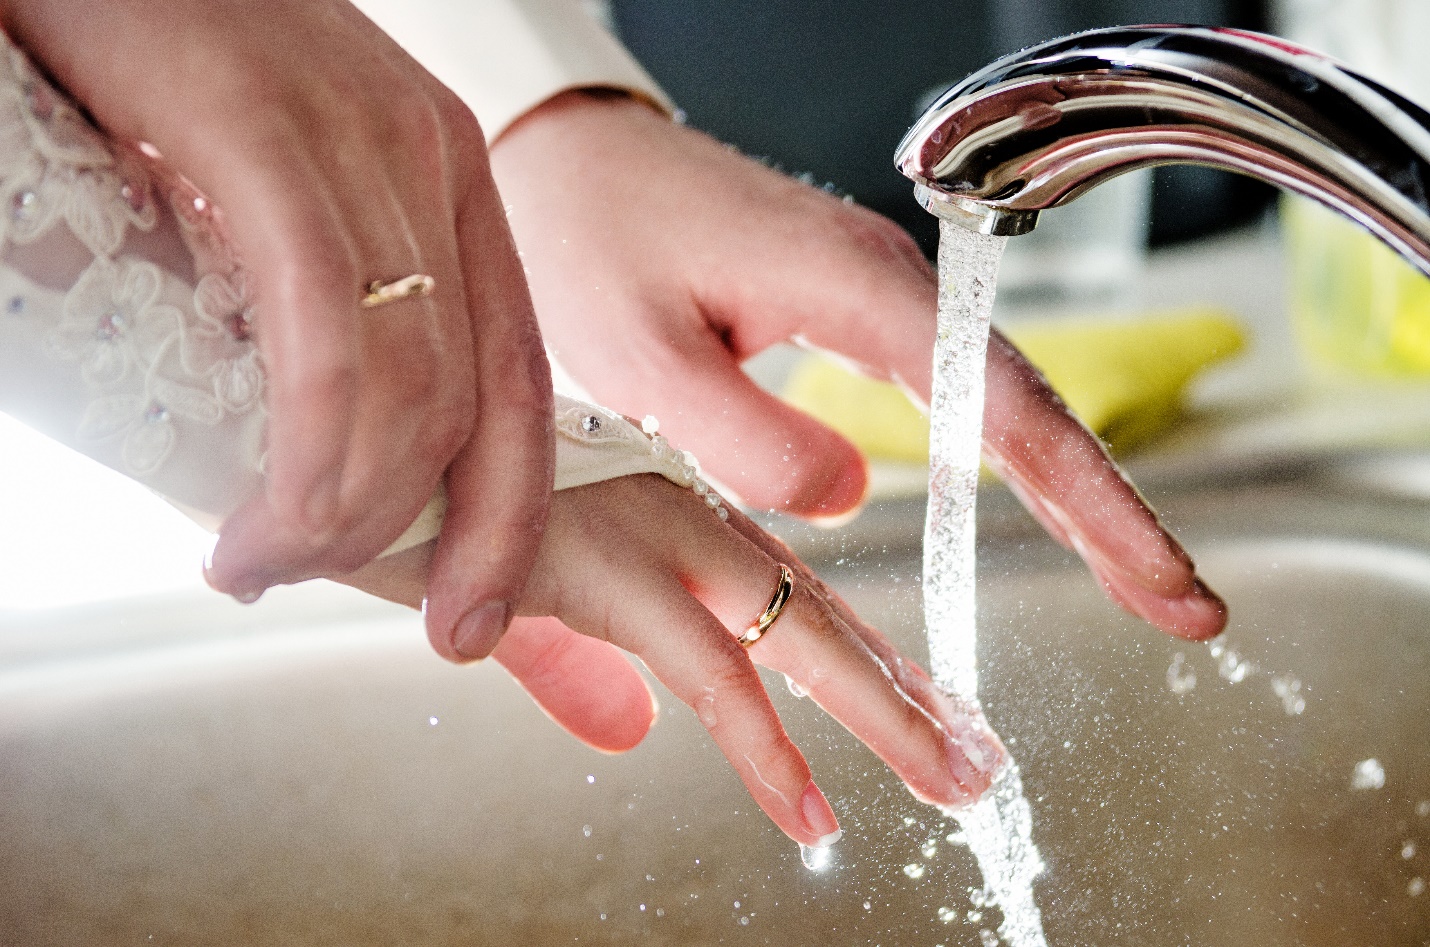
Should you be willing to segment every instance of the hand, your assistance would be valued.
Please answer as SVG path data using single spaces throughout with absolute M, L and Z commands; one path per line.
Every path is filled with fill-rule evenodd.
M 268 491 L 226 521 L 208 573 L 214 587 L 247 598 L 274 584 L 354 569 L 375 557 L 409 525 L 447 473 L 451 528 L 438 546 L 427 614 L 433 636 L 470 657 L 483 657 L 497 642 L 526 583 L 549 503 L 552 472 L 550 380 L 527 290 L 487 165 L 485 140 L 471 112 L 344 0 L 107 0 L 11 0 L 0 3 L 4 27 L 118 138 L 150 143 L 219 206 L 256 290 L 255 332 L 269 376 Z M 434 276 L 436 293 L 369 310 L 357 306 L 366 284 L 415 273 Z
M 838 828 L 833 812 L 812 779 L 807 762 L 786 735 L 751 661 L 786 674 L 892 767 L 921 801 L 955 807 L 971 803 L 987 789 L 1006 752 L 978 713 L 966 712 L 938 690 L 919 667 L 901 658 L 878 632 L 866 626 L 779 543 L 733 509 L 727 524 L 720 521 L 698 496 L 654 475 L 635 475 L 556 493 L 547 531 L 520 612 L 560 619 L 515 626 L 495 652 L 556 718 L 579 734 L 599 733 L 597 746 L 618 751 L 639 742 L 653 718 L 653 704 L 639 675 L 606 642 L 637 655 L 678 698 L 693 708 L 758 804 L 788 836 L 804 844 L 827 843 Z M 420 598 L 426 547 L 376 562 L 342 581 L 412 605 Z M 794 592 L 774 627 L 746 651 L 735 637 L 765 607 L 784 562 L 796 571 Z M 619 737 L 600 728 L 616 707 L 629 716 Z M 584 717 L 593 706 L 603 716 L 594 725 Z M 575 688 L 545 684 L 584 682 Z M 590 637 L 575 638 L 563 625 Z
M 631 415 L 656 414 L 672 438 L 701 456 L 711 474 L 752 504 L 810 517 L 830 517 L 858 508 L 867 488 L 866 465 L 856 449 L 838 434 L 758 388 L 741 370 L 740 363 L 777 342 L 796 341 L 840 353 L 875 377 L 901 382 L 927 403 L 936 323 L 936 277 L 909 237 L 887 219 L 780 175 L 626 97 L 574 92 L 556 98 L 519 120 L 493 147 L 492 160 L 549 345 L 560 362 L 601 402 Z M 1193 563 L 1111 462 L 1097 440 L 1073 418 L 1036 371 L 996 332 L 989 347 L 984 449 L 986 458 L 1058 540 L 1079 551 L 1117 602 L 1165 631 L 1195 639 L 1213 636 L 1226 624 L 1225 605 L 1196 577 Z

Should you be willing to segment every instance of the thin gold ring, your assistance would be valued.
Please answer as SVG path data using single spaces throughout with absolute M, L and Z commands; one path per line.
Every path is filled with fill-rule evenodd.
M 424 274 L 414 274 L 394 281 L 373 281 L 368 285 L 366 294 L 361 299 L 362 308 L 370 308 L 407 298 L 427 296 L 435 290 L 435 281 L 431 276 Z
M 778 585 L 767 607 L 737 640 L 743 647 L 748 648 L 762 638 L 780 616 L 793 591 L 794 585 L 794 576 L 792 571 L 787 565 L 780 563 L 781 572 Z

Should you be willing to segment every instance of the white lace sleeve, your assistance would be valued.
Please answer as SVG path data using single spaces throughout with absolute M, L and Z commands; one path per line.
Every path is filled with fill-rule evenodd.
M 154 157 L 110 143 L 0 35 L 0 410 L 153 489 L 210 530 L 263 487 L 265 368 L 251 331 L 253 307 L 238 257 L 224 240 L 220 211 Z M 605 409 L 558 397 L 557 490 L 633 473 L 656 473 L 699 492 L 724 517 L 720 501 L 700 478 L 692 458 Z M 435 537 L 446 504 L 439 494 L 388 554 Z

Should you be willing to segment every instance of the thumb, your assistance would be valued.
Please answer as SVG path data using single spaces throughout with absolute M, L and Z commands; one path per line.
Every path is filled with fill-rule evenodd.
M 607 642 L 575 633 L 555 618 L 515 618 L 509 630 L 491 654 L 553 721 L 590 747 L 606 753 L 622 753 L 636 746 L 655 722 L 656 701 L 644 679 L 617 648 Z

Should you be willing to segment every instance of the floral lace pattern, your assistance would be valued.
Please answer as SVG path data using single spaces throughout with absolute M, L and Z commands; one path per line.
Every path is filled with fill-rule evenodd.
M 201 275 L 196 286 L 148 261 L 119 253 L 131 228 L 146 233 L 157 224 L 156 178 L 140 159 L 117 153 L 84 116 L 39 74 L 20 51 L 0 38 L 0 235 L 0 251 L 38 241 L 63 223 L 94 258 L 67 293 L 45 341 L 49 356 L 76 364 L 91 397 L 75 432 L 81 442 L 120 440 L 124 471 L 140 478 L 157 472 L 173 454 L 181 435 L 178 420 L 213 427 L 229 416 L 261 411 L 265 379 L 259 353 L 250 336 L 251 307 L 242 275 L 216 234 L 206 234 L 205 202 L 189 189 L 172 185 L 170 197 L 186 236 L 209 251 L 195 254 L 218 271 Z M 8 305 L 24 309 L 26 301 L 18 297 Z
M 131 152 L 108 141 L 0 35 L 0 288 L 0 397 L 23 409 L 49 403 L 25 385 L 36 385 L 54 398 L 46 428 L 52 436 L 153 487 L 212 528 L 260 487 L 263 474 L 265 368 L 252 335 L 253 309 L 248 282 L 227 239 L 220 210 L 154 156 Z M 654 473 L 695 492 L 723 521 L 729 513 L 690 455 L 674 448 L 656 430 L 654 418 L 639 426 L 610 411 L 557 396 L 558 480 L 572 486 L 634 473 Z M 440 489 L 388 554 L 437 536 L 446 506 Z M 24 269 L 47 270 L 48 236 L 64 237 L 66 230 L 89 254 L 58 265 L 47 281 Z M 175 271 L 143 255 L 165 239 L 188 254 Z M 71 240 L 57 239 L 61 258 L 79 252 Z M 146 242 L 132 240 L 136 233 L 152 234 Z

